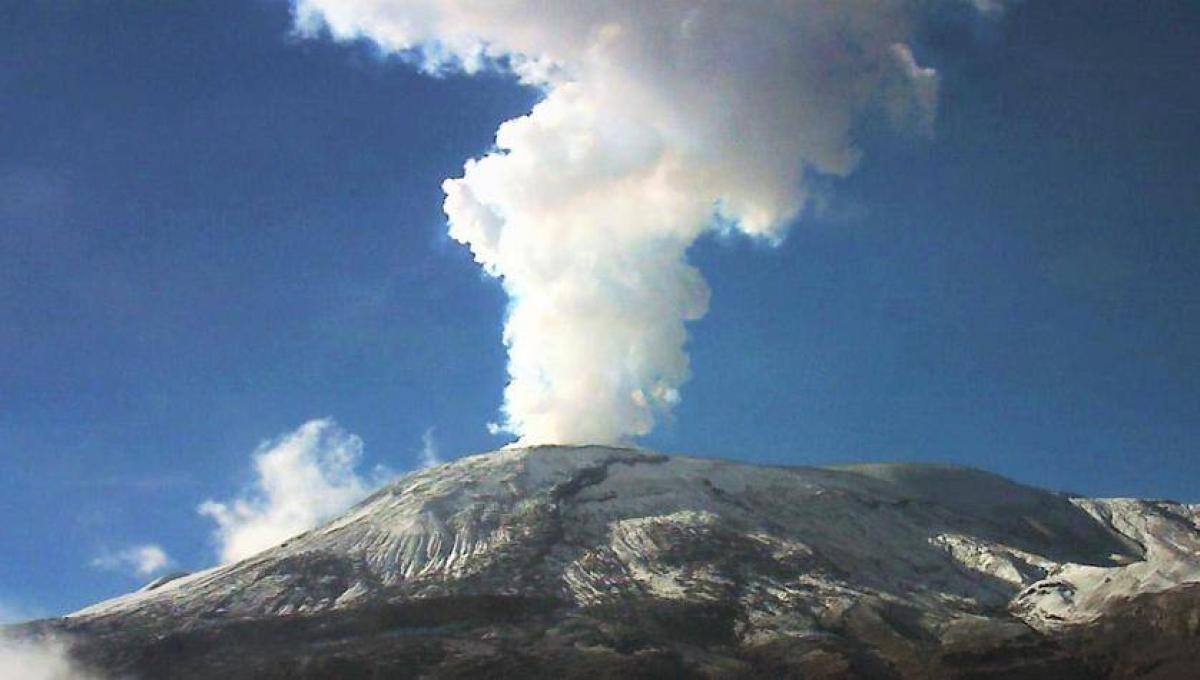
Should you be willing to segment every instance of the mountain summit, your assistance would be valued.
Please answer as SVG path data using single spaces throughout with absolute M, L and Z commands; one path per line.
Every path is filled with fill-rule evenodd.
M 164 581 L 62 618 L 25 627 L 70 636 L 80 662 L 121 678 L 216 678 L 620 677 L 625 678 L 1200 678 L 1200 507 L 1162 501 L 1088 499 L 1033 489 L 988 473 L 946 466 L 875 465 L 828 468 L 762 466 L 603 447 L 508 448 L 407 475 L 326 524 L 241 562 Z

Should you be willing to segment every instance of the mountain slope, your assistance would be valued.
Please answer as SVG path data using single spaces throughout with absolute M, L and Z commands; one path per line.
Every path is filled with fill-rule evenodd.
M 536 677 L 540 676 L 974 678 L 1192 677 L 1197 639 L 1200 569 L 1200 511 L 1170 502 L 1080 499 L 1029 488 L 987 473 L 943 466 L 767 467 L 653 454 L 629 449 L 540 447 L 501 450 L 406 476 L 329 523 L 242 562 L 175 579 L 41 626 L 77 636 L 79 657 L 99 668 L 149 677 Z

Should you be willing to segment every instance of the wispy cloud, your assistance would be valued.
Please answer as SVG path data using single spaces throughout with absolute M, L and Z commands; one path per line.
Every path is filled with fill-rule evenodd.
M 154 544 L 143 544 L 133 546 L 114 552 L 107 551 L 93 559 L 91 563 L 94 567 L 111 571 L 119 571 L 142 577 L 150 576 L 160 572 L 172 566 L 173 561 L 161 546 Z
M 31 639 L 19 639 L 0 635 L 0 678 L 18 680 L 100 680 L 100 676 L 80 668 L 70 657 L 68 644 L 63 640 L 55 638 Z
M 419 458 L 421 468 L 427 468 L 439 465 L 443 462 L 440 456 L 439 448 L 435 438 L 435 428 L 429 427 L 423 434 L 421 439 L 422 443 L 422 447 Z
M 392 475 L 386 468 L 378 468 L 364 477 L 357 470 L 362 458 L 363 444 L 361 438 L 347 432 L 330 419 L 318 419 L 306 423 L 294 431 L 260 445 L 253 455 L 256 480 L 240 497 L 229 501 L 206 500 L 197 510 L 217 523 L 214 535 L 221 561 L 228 562 L 239 560 L 271 547 L 332 517 L 360 499 Z

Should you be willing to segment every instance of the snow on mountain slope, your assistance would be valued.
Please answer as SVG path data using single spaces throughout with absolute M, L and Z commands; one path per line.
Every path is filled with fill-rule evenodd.
M 920 613 L 920 627 L 937 632 L 954 623 L 1007 610 L 1037 629 L 1087 622 L 1113 600 L 1200 580 L 1200 515 L 1195 507 L 1165 502 L 1079 499 L 1025 487 L 988 473 L 946 466 L 882 465 L 832 468 L 770 467 L 661 455 L 630 449 L 537 447 L 506 449 L 411 474 L 369 497 L 336 520 L 246 560 L 178 579 L 74 613 L 73 622 L 122 619 L 149 623 L 218 618 L 254 618 L 352 609 L 365 603 L 472 594 L 550 597 L 590 608 L 638 597 L 691 602 L 733 602 L 743 612 L 745 636 L 818 630 L 821 621 L 866 600 L 905 607 Z

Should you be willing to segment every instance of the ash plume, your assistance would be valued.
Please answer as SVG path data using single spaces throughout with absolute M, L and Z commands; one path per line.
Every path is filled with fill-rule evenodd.
M 686 259 L 689 246 L 711 230 L 732 230 L 775 244 L 814 200 L 813 177 L 845 177 L 861 160 L 851 132 L 863 115 L 878 112 L 916 133 L 928 131 L 935 119 L 938 76 L 920 64 L 910 45 L 921 18 L 948 5 L 974 5 L 983 13 L 998 5 L 977 0 L 558 0 L 295 0 L 294 13 L 301 33 L 328 31 L 336 40 L 369 39 L 386 51 L 409 56 L 430 72 L 504 69 L 544 94 L 529 113 L 499 125 L 493 151 L 466 162 L 463 174 L 443 183 L 450 236 L 468 247 L 485 272 L 500 279 L 511 301 L 503 337 L 510 359 L 500 428 L 526 443 L 626 443 L 647 432 L 678 402 L 689 373 L 686 324 L 706 314 L 710 294 L 702 274 Z

